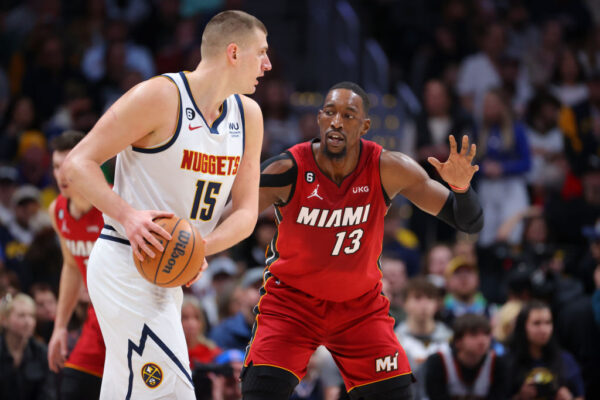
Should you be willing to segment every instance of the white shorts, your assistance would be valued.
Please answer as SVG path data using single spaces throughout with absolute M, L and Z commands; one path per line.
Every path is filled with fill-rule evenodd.
M 100 399 L 195 399 L 187 347 L 181 323 L 181 308 L 183 296 L 181 288 L 162 288 L 147 281 L 140 275 L 135 266 L 130 245 L 113 231 L 104 228 L 88 260 L 87 277 L 90 297 L 96 312 L 106 346 L 106 356 Z

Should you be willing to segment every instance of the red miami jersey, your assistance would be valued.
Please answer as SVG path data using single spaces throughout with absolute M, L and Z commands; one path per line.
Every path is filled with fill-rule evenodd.
M 68 208 L 69 200 L 60 194 L 56 199 L 55 210 L 55 220 L 61 236 L 65 241 L 67 248 L 74 257 L 87 288 L 87 280 L 86 275 L 87 261 L 96 240 L 99 236 L 104 224 L 102 213 L 93 206 L 89 211 L 76 220 L 69 212 Z
M 102 213 L 97 209 L 93 207 L 86 213 L 76 220 L 69 212 L 69 200 L 61 195 L 56 198 L 54 217 L 61 237 L 65 240 L 66 246 L 76 261 L 79 270 L 87 288 L 87 261 L 94 244 L 104 225 Z M 102 378 L 105 356 L 105 346 L 97 318 L 91 303 L 87 311 L 87 317 L 76 345 L 64 366 L 97 376 Z
M 361 139 L 359 160 L 356 167 L 342 182 L 340 187 L 319 169 L 312 150 L 312 142 L 300 143 L 289 150 L 298 171 L 295 184 L 291 192 L 291 197 L 286 204 L 276 205 L 275 212 L 278 226 L 277 231 L 268 249 L 267 268 L 277 279 L 316 298 L 339 302 L 356 298 L 375 288 L 382 276 L 379 264 L 383 237 L 384 219 L 389 203 L 382 187 L 379 164 L 382 147 L 373 142 Z

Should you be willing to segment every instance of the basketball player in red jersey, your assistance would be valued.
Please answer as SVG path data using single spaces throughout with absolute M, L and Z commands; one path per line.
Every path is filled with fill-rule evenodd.
M 382 246 L 384 218 L 392 197 L 401 194 L 425 211 L 466 232 L 478 232 L 483 224 L 481 207 L 469 182 L 479 167 L 471 165 L 476 149 L 464 136 L 460 153 L 454 139 L 450 137 L 451 153 L 445 164 L 433 158 L 429 160 L 453 191 L 431 179 L 415 161 L 401 153 L 386 151 L 373 142 L 360 138 L 368 132 L 370 124 L 368 116 L 369 100 L 364 90 L 354 83 L 342 82 L 330 90 L 318 115 L 321 138 L 294 146 L 283 154 L 266 161 L 261 176 L 260 211 L 274 203 L 278 230 L 269 247 L 262 296 L 255 311 L 257 315 L 252 339 L 247 350 L 242 377 L 243 400 L 287 399 L 306 372 L 307 363 L 314 350 L 321 344 L 329 349 L 342 373 L 349 395 L 354 399 L 411 399 L 410 384 L 413 378 L 406 356 L 393 331 L 394 320 L 389 316 L 389 300 L 382 295 L 381 274 L 378 261 Z
M 63 258 L 57 311 L 53 333 L 49 344 L 48 355 L 49 368 L 56 373 L 63 369 L 60 387 L 60 400 L 83 400 L 99 398 L 105 355 L 105 346 L 97 319 L 93 307 L 89 305 L 86 320 L 77 343 L 67 360 L 67 326 L 78 300 L 82 283 L 87 286 L 86 277 L 86 267 L 89 254 L 104 224 L 102 213 L 93 207 L 91 203 L 76 193 L 69 187 L 60 171 L 60 166 L 70 150 L 85 136 L 81 132 L 66 131 L 52 141 L 53 153 L 53 171 L 61 194 L 50 204 L 49 211 L 55 231 L 59 236 Z

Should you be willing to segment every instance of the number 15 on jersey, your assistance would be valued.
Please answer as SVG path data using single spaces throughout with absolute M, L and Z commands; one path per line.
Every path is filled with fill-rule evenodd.
M 190 219 L 193 220 L 199 219 L 205 221 L 211 220 L 221 186 L 221 182 L 214 182 L 210 181 L 198 180 L 196 184 L 196 191 L 192 208 L 190 215 Z M 202 206 L 199 204 L 202 200 Z

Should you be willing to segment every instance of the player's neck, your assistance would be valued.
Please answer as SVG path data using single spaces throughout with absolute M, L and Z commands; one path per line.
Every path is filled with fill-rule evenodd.
M 234 93 L 228 84 L 229 79 L 226 75 L 226 69 L 217 63 L 200 63 L 196 70 L 186 74 L 194 100 L 209 126 L 220 116 L 220 108 L 226 98 Z
M 324 144 L 320 142 L 313 143 L 313 152 L 317 164 L 323 173 L 336 183 L 337 185 L 341 184 L 344 178 L 353 172 L 357 165 L 360 154 L 360 146 L 358 145 L 353 148 L 348 147 L 346 155 L 340 158 L 333 158 L 327 155 L 320 147 Z
M 89 211 L 90 211 L 93 206 L 91 203 L 82 197 L 74 196 L 69 198 L 68 206 L 69 210 L 69 214 L 76 219 L 78 219 Z

